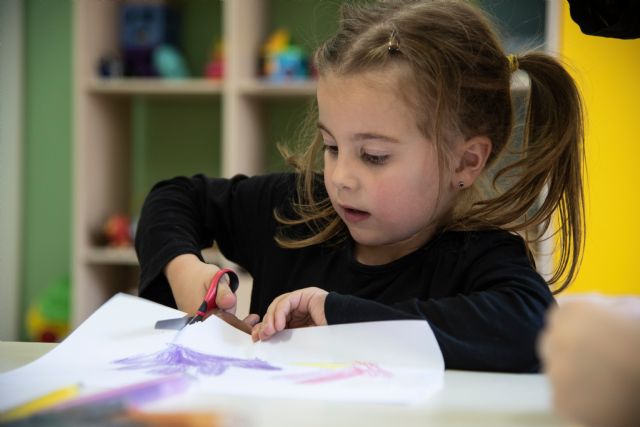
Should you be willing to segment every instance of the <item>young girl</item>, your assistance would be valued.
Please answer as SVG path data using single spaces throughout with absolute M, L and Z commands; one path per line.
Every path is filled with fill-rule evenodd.
M 551 281 L 561 291 L 575 275 L 582 246 L 583 208 L 581 180 L 582 126 L 580 99 L 572 79 L 557 61 L 541 52 L 507 57 L 484 16 L 467 3 L 452 1 L 410 1 L 404 0 L 344 6 L 338 32 L 318 49 L 314 57 L 319 73 L 315 138 L 302 154 L 289 157 L 297 172 L 227 179 L 202 177 L 178 178 L 157 184 L 145 202 L 139 224 L 136 246 L 141 265 L 140 295 L 193 313 L 218 267 L 203 263 L 199 250 L 216 242 L 225 257 L 245 268 L 253 276 L 250 323 L 254 340 L 266 340 L 284 328 L 393 319 L 423 319 L 430 323 L 442 350 L 447 368 L 521 372 L 538 370 L 535 341 L 553 297 L 545 280 L 535 271 L 527 244 L 536 240 L 547 227 L 554 211 L 558 213 L 560 261 Z M 517 68 L 527 72 L 531 81 L 523 144 L 512 144 L 513 110 L 510 92 L 510 77 Z M 221 309 L 235 310 L 235 296 L 224 286 L 216 299 Z M 498 155 L 519 150 L 521 156 L 505 168 Z M 479 185 L 484 176 L 495 185 Z M 527 243 L 516 232 L 529 235 Z

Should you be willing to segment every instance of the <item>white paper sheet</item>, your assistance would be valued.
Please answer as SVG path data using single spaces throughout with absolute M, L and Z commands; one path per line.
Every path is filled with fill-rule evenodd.
M 432 331 L 425 321 L 400 321 L 372 322 L 286 330 L 269 341 L 253 343 L 250 337 L 214 316 L 179 331 L 154 329 L 155 321 L 180 316 L 185 313 L 130 295 L 118 294 L 107 302 L 52 351 L 32 363 L 0 376 L 0 412 L 63 386 L 80 383 L 88 390 L 109 389 L 168 375 L 183 374 L 193 379 L 188 393 L 237 394 L 273 397 L 400 403 L 421 402 L 442 386 L 444 367 L 442 356 Z

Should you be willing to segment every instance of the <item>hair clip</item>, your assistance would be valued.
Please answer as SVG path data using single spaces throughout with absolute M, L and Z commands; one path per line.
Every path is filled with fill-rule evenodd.
M 393 53 L 394 52 L 400 52 L 399 43 L 396 36 L 396 31 L 392 29 L 388 42 L 388 51 Z
M 519 66 L 519 64 L 517 56 L 512 54 L 508 54 L 507 57 L 510 72 L 512 73 L 518 70 Z

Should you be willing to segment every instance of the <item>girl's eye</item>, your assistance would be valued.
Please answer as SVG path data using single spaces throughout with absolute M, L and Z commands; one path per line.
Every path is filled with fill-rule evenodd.
M 332 155 L 337 155 L 338 151 L 338 147 L 336 145 L 324 144 L 323 149 L 326 152 Z
M 382 165 L 386 163 L 389 158 L 389 155 L 377 155 L 369 154 L 365 152 L 364 151 L 361 155 L 361 156 L 364 161 L 373 165 Z

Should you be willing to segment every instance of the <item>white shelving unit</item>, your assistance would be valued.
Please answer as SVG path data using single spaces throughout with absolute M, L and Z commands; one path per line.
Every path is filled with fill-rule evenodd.
M 220 170 L 225 177 L 239 173 L 254 174 L 264 171 L 265 149 L 262 100 L 297 97 L 307 98 L 315 95 L 315 82 L 301 82 L 276 85 L 259 81 L 255 76 L 255 59 L 266 34 L 265 12 L 269 2 L 262 0 L 235 0 L 222 2 L 222 15 L 226 55 L 225 60 L 225 78 L 222 82 L 204 79 L 171 80 L 129 78 L 125 79 L 98 79 L 95 71 L 100 55 L 118 50 L 117 18 L 121 0 L 74 0 L 74 183 L 72 324 L 77 325 L 116 292 L 130 290 L 135 284 L 137 276 L 137 259 L 132 248 L 121 249 L 96 246 L 90 237 L 110 213 L 129 211 L 131 184 L 131 100 L 136 97 L 219 97 L 222 105 L 222 135 L 211 135 L 221 140 Z M 243 277 L 243 300 L 238 309 L 240 315 L 247 311 L 250 278 Z M 213 249 L 203 252 L 206 260 L 223 264 L 225 260 Z
M 117 291 L 131 291 L 137 280 L 137 260 L 132 249 L 115 249 L 96 246 L 90 237 L 110 213 L 129 211 L 131 200 L 131 100 L 137 97 L 196 98 L 210 97 L 219 98 L 222 106 L 222 135 L 211 135 L 221 141 L 220 171 L 224 177 L 239 173 L 254 174 L 264 172 L 265 154 L 265 100 L 296 98 L 307 99 L 315 95 L 315 82 L 300 82 L 278 85 L 259 81 L 255 76 L 255 59 L 267 33 L 268 0 L 223 0 L 221 17 L 225 47 L 225 81 L 201 79 L 170 81 L 155 79 L 116 79 L 102 80 L 96 77 L 96 64 L 102 54 L 118 51 L 118 10 L 123 1 L 111 0 L 74 0 L 74 185 L 72 275 L 72 322 L 75 327 Z M 250 290 L 250 278 L 243 277 L 239 314 L 247 313 Z M 219 254 L 212 250 L 204 254 L 209 261 L 224 263 Z M 551 32 L 544 36 L 553 40 L 558 23 L 546 22 Z M 559 8 L 558 0 L 548 0 L 547 7 L 553 9 Z M 557 13 L 550 10 L 547 21 L 557 19 Z

